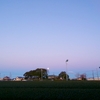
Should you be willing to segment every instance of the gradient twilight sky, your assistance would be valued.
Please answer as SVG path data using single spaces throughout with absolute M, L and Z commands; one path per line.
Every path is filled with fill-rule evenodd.
M 21 75 L 26 71 L 32 70 L 38 68 L 48 68 L 49 66 L 50 71 L 49 69 L 50 74 L 58 74 L 62 71 L 66 70 L 66 65 L 65 63 L 66 59 L 70 59 L 69 60 L 67 67 L 68 72 L 69 70 L 69 75 L 72 75 L 72 73 L 82 72 L 83 71 L 84 72 L 88 70 L 94 70 L 100 66 L 100 0 L 0 0 L 0 72 L 3 76 L 3 73 L 7 73 L 11 72 L 12 74 Z

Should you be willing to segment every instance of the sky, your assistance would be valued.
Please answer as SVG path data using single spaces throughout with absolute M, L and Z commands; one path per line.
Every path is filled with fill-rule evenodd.
M 22 75 L 27 71 L 33 70 L 37 68 L 49 68 L 49 74 L 57 74 L 57 75 L 62 71 L 66 71 L 69 75 L 69 76 L 74 78 L 77 73 L 83 73 L 88 72 L 87 74 L 91 77 L 92 70 L 96 71 L 97 68 L 99 72 L 100 75 L 100 68 L 99 70 L 100 62 L 100 0 L 0 0 L 0 73 L 1 77 L 5 76 L 6 75 L 12 75 L 12 77 Z M 66 59 L 70 60 L 66 63 Z

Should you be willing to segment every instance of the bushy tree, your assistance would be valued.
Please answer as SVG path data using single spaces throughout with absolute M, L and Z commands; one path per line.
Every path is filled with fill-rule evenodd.
M 27 72 L 25 72 L 23 76 L 27 79 L 30 78 L 32 79 L 36 77 L 39 78 L 43 77 L 41 78 L 46 79 L 48 76 L 47 70 L 43 68 L 38 68 L 35 70 L 31 70 Z
M 66 78 L 66 73 L 67 72 L 64 71 L 60 72 L 60 73 L 58 77 L 63 79 L 64 81 Z M 67 73 L 67 78 L 69 81 L 69 75 Z

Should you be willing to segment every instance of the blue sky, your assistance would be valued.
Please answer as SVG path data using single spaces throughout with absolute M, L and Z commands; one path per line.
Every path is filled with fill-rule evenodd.
M 76 76 L 72 73 L 82 73 L 88 71 L 94 70 L 100 66 L 100 1 L 98 0 L 16 0 L 1 0 L 0 3 L 0 73 L 3 75 L 11 72 L 13 76 L 16 75 L 23 75 L 24 72 L 27 71 L 38 68 L 48 68 L 49 66 L 49 73 L 52 74 L 58 74 L 62 71 L 66 71 L 66 66 L 65 61 L 66 59 L 70 59 L 67 65 L 67 72 L 68 70 L 69 74 L 72 78 Z

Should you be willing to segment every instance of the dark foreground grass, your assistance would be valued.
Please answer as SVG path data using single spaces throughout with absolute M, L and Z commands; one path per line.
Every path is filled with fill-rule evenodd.
M 98 81 L 67 81 L 69 82 L 63 81 L 24 81 L 26 82 L 22 81 L 20 82 L 14 81 L 15 82 L 11 81 L 5 81 L 7 82 L 1 81 L 0 84 L 0 99 L 7 99 L 7 98 L 11 100 L 12 99 L 27 99 L 31 100 L 30 99 L 34 100 L 39 99 L 37 100 L 41 99 L 46 100 L 51 100 L 55 99 L 60 100 L 74 100 L 72 99 L 77 100 L 87 100 L 85 99 L 94 100 L 100 100 L 100 82 Z

